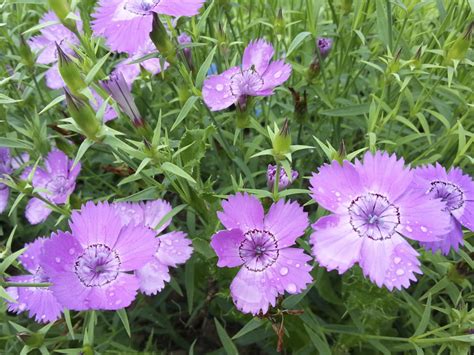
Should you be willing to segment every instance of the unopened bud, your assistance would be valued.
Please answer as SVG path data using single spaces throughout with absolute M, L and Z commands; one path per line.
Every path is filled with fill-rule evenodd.
M 63 25 L 73 32 L 76 33 L 77 31 L 76 24 L 74 20 L 67 18 L 68 15 L 71 11 L 70 5 L 68 1 L 69 0 L 48 0 L 49 5 Z
M 333 45 L 333 41 L 331 38 L 319 37 L 316 41 L 317 47 L 320 54 L 320 55 L 323 59 L 327 57 L 327 56 L 331 50 Z
M 80 70 L 76 63 L 74 63 L 70 57 L 64 52 L 60 46 L 56 42 L 56 47 L 58 55 L 59 61 L 59 71 L 63 79 L 67 86 L 73 94 L 77 95 L 81 95 L 80 92 L 87 87 L 87 85 L 82 77 Z
M 451 60 L 460 60 L 464 59 L 470 46 L 472 33 L 474 29 L 474 22 L 471 22 L 463 35 L 456 39 L 456 40 L 448 51 L 446 57 L 446 64 L 451 64 Z
M 159 18 L 157 13 L 153 12 L 152 30 L 150 33 L 150 38 L 158 50 L 169 63 L 176 63 L 176 49 L 169 37 L 165 27 Z
M 93 109 L 89 103 L 74 95 L 66 89 L 65 90 L 66 101 L 69 112 L 74 120 L 78 126 L 83 132 L 86 137 L 94 141 L 98 140 L 98 134 L 100 130 L 101 126 L 97 118 Z
M 36 349 L 41 347 L 44 343 L 44 335 L 40 333 L 35 333 L 19 332 L 21 333 L 17 333 L 17 337 L 26 345 L 32 348 Z
M 345 145 L 344 141 L 341 141 L 341 143 L 337 152 L 334 152 L 332 155 L 332 160 L 336 160 L 337 161 L 342 165 L 343 162 L 346 158 L 347 154 Z
M 184 57 L 187 63 L 190 70 L 192 71 L 193 69 L 193 65 L 191 48 L 187 47 L 186 47 L 182 49 Z M 178 43 L 181 45 L 191 44 L 193 42 L 192 41 L 191 37 L 187 34 L 183 32 L 179 37 L 178 35 Z
M 33 54 L 30 47 L 27 43 L 22 35 L 20 35 L 20 38 L 19 53 L 25 65 L 30 68 L 34 66 L 35 62 Z
M 281 7 L 280 7 L 278 11 L 277 15 L 274 22 L 274 29 L 276 33 L 277 34 L 283 36 L 285 33 L 285 24 L 283 16 L 283 11 Z
M 105 80 L 101 82 L 102 86 L 107 93 L 114 99 L 120 108 L 122 112 L 126 114 L 131 120 L 133 125 L 136 127 L 140 127 L 144 126 L 145 122 L 140 113 L 136 105 L 129 86 L 126 81 L 122 73 L 118 72 L 111 75 L 109 80 Z
M 301 96 L 297 91 L 290 87 L 289 89 L 291 92 L 293 97 L 294 105 L 294 117 L 297 122 L 301 124 L 305 122 L 308 115 L 307 100 L 307 95 L 305 90 Z
M 273 149 L 273 154 L 276 160 L 283 160 L 285 155 L 290 152 L 291 142 L 291 136 L 289 130 L 289 124 L 288 119 L 286 119 L 280 131 L 274 138 L 272 143 Z

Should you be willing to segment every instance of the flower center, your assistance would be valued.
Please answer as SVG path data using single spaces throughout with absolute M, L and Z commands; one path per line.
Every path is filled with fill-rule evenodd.
M 359 234 L 360 237 L 366 237 L 375 240 L 389 239 L 395 232 L 397 227 L 400 222 L 399 208 L 391 204 L 385 196 L 374 193 L 368 193 L 358 197 L 352 201 L 348 209 L 350 217 L 350 222 L 355 232 Z
M 121 263 L 118 254 L 107 246 L 102 244 L 94 244 L 87 247 L 81 255 L 76 259 L 75 266 L 75 272 L 83 285 L 87 287 L 103 286 L 115 280 L 118 275 Z
M 456 185 L 452 183 L 443 181 L 431 181 L 431 187 L 429 193 L 435 198 L 441 198 L 442 201 L 446 203 L 446 210 L 451 211 L 461 208 L 464 204 L 464 194 L 460 188 Z
M 244 265 L 249 271 L 259 272 L 264 270 L 275 263 L 279 255 L 278 244 L 273 234 L 268 231 L 255 229 L 244 234 L 245 238 L 241 243 L 239 249 L 239 253 L 240 257 L 244 263 Z
M 144 15 L 149 15 L 151 10 L 158 4 L 160 0 L 130 0 L 125 3 L 124 8 L 126 10 L 134 14 L 139 15 L 146 16 Z
M 238 97 L 249 95 L 254 96 L 263 86 L 264 82 L 262 77 L 252 68 L 247 70 L 242 71 L 232 76 L 230 84 L 230 90 L 233 96 Z
M 67 193 L 69 187 L 68 185 L 68 181 L 66 177 L 62 175 L 56 175 L 58 176 L 54 176 L 52 180 L 51 180 L 47 183 L 46 188 L 50 193 L 56 196 L 61 195 Z

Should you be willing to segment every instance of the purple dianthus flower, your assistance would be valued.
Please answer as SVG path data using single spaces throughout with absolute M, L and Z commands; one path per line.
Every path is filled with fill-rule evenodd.
M 380 287 L 385 286 L 390 290 L 408 287 L 411 280 L 416 281 L 415 273 L 421 273 L 417 252 L 402 236 L 422 242 L 435 241 L 447 232 L 449 227 L 449 216 L 443 212 L 444 205 L 438 200 L 431 200 L 424 194 L 411 189 L 414 171 L 404 167 L 403 159 L 397 160 L 396 156 L 381 152 L 372 153 L 366 152 L 363 162 L 357 161 L 353 164 L 345 160 L 342 165 L 336 161 L 319 168 L 319 172 L 310 179 L 312 198 L 322 207 L 334 213 L 321 218 L 313 225 L 314 232 L 311 236 L 313 252 L 319 264 L 330 270 L 337 270 L 341 274 L 358 262 L 365 275 Z
M 170 219 L 162 223 L 163 218 L 172 210 L 171 205 L 167 202 L 161 199 L 157 200 L 137 203 L 114 203 L 115 208 L 121 217 L 124 223 L 145 226 L 151 228 L 157 236 L 157 246 L 152 260 L 135 272 L 140 284 L 140 291 L 145 294 L 150 295 L 156 294 L 164 288 L 166 282 L 170 282 L 170 273 L 169 268 L 185 263 L 191 256 L 193 249 L 190 241 L 183 232 L 177 231 L 161 234 L 171 223 Z M 161 226 L 156 228 L 161 222 Z
M 93 16 L 92 28 L 96 36 L 104 36 L 107 44 L 112 51 L 125 52 L 132 55 L 136 54 L 138 50 L 144 46 L 149 39 L 149 35 L 152 30 L 153 13 L 162 14 L 176 17 L 183 16 L 192 16 L 197 15 L 205 0 L 100 0 Z
M 450 218 L 450 231 L 441 237 L 440 241 L 420 243 L 427 249 L 431 249 L 434 253 L 439 249 L 444 255 L 448 254 L 451 248 L 457 251 L 460 245 L 463 245 L 463 238 L 462 225 L 474 232 L 474 181 L 468 176 L 463 174 L 462 170 L 458 168 L 452 168 L 449 172 L 437 162 L 436 165 L 423 166 L 415 169 L 415 173 L 414 186 L 422 192 L 428 194 L 431 199 L 440 199 L 445 205 L 444 211 Z
M 37 322 L 45 323 L 57 320 L 61 315 L 63 309 L 62 305 L 58 302 L 49 287 L 10 287 L 6 290 L 16 302 L 8 302 L 8 310 L 12 312 L 19 313 L 25 311 L 29 311 L 29 316 L 34 317 Z M 40 265 L 40 259 L 43 252 L 43 246 L 46 238 L 37 238 L 34 242 L 25 245 L 26 250 L 19 258 L 20 262 L 29 273 L 28 275 L 13 276 L 8 278 L 8 282 L 21 283 L 48 283 L 51 281 Z
M 45 160 L 45 168 L 37 167 L 32 178 L 32 186 L 36 189 L 40 189 L 39 194 L 44 198 L 55 204 L 64 204 L 75 189 L 76 179 L 81 169 L 80 162 L 73 167 L 73 160 L 69 159 L 62 151 L 54 150 L 49 153 Z M 26 206 L 25 216 L 31 224 L 37 224 L 43 222 L 49 216 L 52 211 L 45 202 L 37 198 L 32 198 Z M 25 169 L 22 175 L 22 179 L 27 179 L 33 168 L 30 167 Z
M 232 283 L 230 287 L 232 297 L 238 309 L 245 313 L 251 313 L 255 315 L 261 312 L 265 314 L 268 310 L 270 305 L 275 306 L 277 296 L 286 292 L 293 294 L 300 293 L 312 280 L 310 273 L 311 267 L 308 263 L 311 259 L 302 249 L 292 247 L 297 239 L 303 235 L 308 225 L 308 218 L 302 207 L 296 202 L 286 202 L 281 200 L 273 204 L 266 215 L 260 201 L 256 198 L 247 194 L 235 194 L 222 203 L 223 212 L 218 212 L 219 219 L 227 230 L 220 231 L 212 236 L 211 245 L 217 254 L 219 267 L 233 267 L 242 266 Z
M 298 175 L 299 175 L 297 171 L 293 170 L 291 172 L 291 178 L 289 179 L 284 168 L 280 167 L 279 185 L 279 190 L 283 190 L 284 189 L 288 186 L 295 180 L 297 179 Z M 269 189 L 273 189 L 276 177 L 276 165 L 269 164 L 267 170 L 267 184 L 269 188 Z
M 72 310 L 115 310 L 129 306 L 135 298 L 139 285 L 139 281 L 134 272 L 153 260 L 153 251 L 157 249 L 153 231 L 144 226 L 124 223 L 114 207 L 105 202 L 96 204 L 88 202 L 79 210 L 72 213 L 70 224 L 71 233 L 59 232 L 44 243 L 44 253 L 41 259 L 41 265 L 49 277 L 52 283 L 51 289 L 59 302 L 65 307 Z
M 207 106 L 213 111 L 217 111 L 222 110 L 234 104 L 238 104 L 244 109 L 246 102 L 248 96 L 269 96 L 273 94 L 273 89 L 282 84 L 291 76 L 292 69 L 290 65 L 281 60 L 271 62 L 274 52 L 273 46 L 269 43 L 262 39 L 251 42 L 245 49 L 243 56 L 242 65 L 231 68 L 218 75 L 212 75 L 205 80 L 202 91 L 203 98 Z

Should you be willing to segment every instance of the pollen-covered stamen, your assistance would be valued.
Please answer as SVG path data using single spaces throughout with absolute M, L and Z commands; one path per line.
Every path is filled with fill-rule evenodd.
M 117 252 L 103 244 L 94 244 L 87 247 L 81 255 L 76 259 L 75 266 L 75 272 L 78 277 L 84 286 L 89 287 L 102 286 L 111 282 L 117 278 L 120 268 L 121 262 Z
M 56 175 L 47 183 L 46 188 L 50 193 L 56 196 L 65 194 L 69 190 L 69 186 L 67 178 L 63 175 Z
M 259 272 L 264 270 L 275 263 L 279 256 L 278 243 L 275 237 L 271 232 L 263 230 L 254 229 L 244 234 L 245 238 L 241 243 L 239 249 L 239 254 L 246 268 L 251 271 Z
M 244 70 L 236 74 L 231 77 L 230 87 L 230 91 L 233 96 L 238 97 L 250 95 L 253 96 L 263 87 L 264 82 L 261 76 L 252 68 L 247 70 Z
M 153 9 L 160 1 L 161 0 L 129 0 L 124 4 L 124 9 L 134 14 L 145 16 L 146 15 L 150 15 L 150 14 Z
M 446 210 L 451 211 L 461 208 L 464 204 L 464 194 L 462 190 L 456 185 L 450 182 L 437 180 L 431 182 L 431 187 L 429 193 L 435 198 L 439 198 L 446 203 Z
M 374 193 L 368 193 L 358 197 L 352 201 L 348 209 L 350 217 L 350 222 L 355 232 L 359 234 L 360 237 L 366 237 L 375 240 L 389 239 L 395 232 L 397 227 L 400 223 L 400 215 L 398 207 L 390 203 L 388 199 L 382 195 Z

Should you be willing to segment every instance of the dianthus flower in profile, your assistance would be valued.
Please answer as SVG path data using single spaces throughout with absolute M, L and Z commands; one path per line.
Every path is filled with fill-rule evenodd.
M 40 64 L 53 65 L 46 72 L 46 83 L 49 88 L 54 89 L 59 89 L 65 86 L 58 69 L 58 54 L 56 48 L 57 43 L 67 55 L 74 55 L 73 47 L 79 45 L 79 40 L 75 34 L 60 23 L 56 15 L 52 11 L 48 11 L 40 20 L 40 24 L 45 24 L 49 22 L 56 22 L 58 23 L 41 28 L 40 35 L 32 37 L 29 41 L 30 46 L 33 52 L 37 54 L 36 62 Z M 78 30 L 82 31 L 82 22 L 78 20 Z
M 116 210 L 106 202 L 95 204 L 89 201 L 79 210 L 72 213 L 70 223 L 71 233 L 59 232 L 44 242 L 44 251 L 40 264 L 50 278 L 52 284 L 51 289 L 57 300 L 65 307 L 72 310 L 115 310 L 129 306 L 135 298 L 139 287 L 139 281 L 134 272 L 153 260 L 153 252 L 156 248 L 156 239 L 152 230 L 142 225 L 124 224 Z
M 279 190 L 283 190 L 284 189 L 288 186 L 295 180 L 296 180 L 298 176 L 298 172 L 293 170 L 291 172 L 291 178 L 288 178 L 288 176 L 285 170 L 281 166 L 280 170 L 279 181 L 278 186 L 279 184 Z M 269 189 L 273 189 L 276 177 L 276 172 L 277 166 L 275 165 L 269 164 L 267 170 L 267 184 L 269 188 Z
M 313 252 L 319 264 L 330 270 L 337 270 L 341 275 L 357 262 L 366 276 L 379 287 L 384 286 L 391 290 L 409 286 L 410 280 L 416 281 L 415 273 L 421 273 L 417 252 L 402 236 L 422 242 L 435 241 L 447 232 L 449 227 L 449 216 L 443 212 L 444 204 L 437 200 L 431 200 L 424 194 L 411 189 L 413 178 L 413 171 L 405 167 L 403 159 L 397 160 L 396 156 L 381 152 L 371 153 L 367 151 L 362 162 L 357 160 L 354 165 L 345 160 L 341 165 L 336 160 L 319 168 L 319 172 L 311 177 L 311 196 L 320 206 L 334 213 L 318 220 L 313 226 L 314 231 L 311 237 Z
M 223 110 L 233 104 L 237 104 L 244 109 L 248 96 L 269 96 L 273 94 L 274 88 L 284 83 L 291 76 L 292 69 L 289 64 L 285 64 L 284 60 L 271 61 L 274 53 L 273 45 L 261 39 L 249 43 L 245 50 L 243 56 L 242 65 L 231 68 L 218 75 L 214 75 L 207 78 L 204 83 L 202 91 L 203 98 L 207 106 L 213 111 Z
M 81 169 L 80 162 L 73 167 L 73 160 L 69 159 L 62 151 L 54 150 L 49 153 L 45 160 L 45 168 L 37 167 L 32 178 L 32 185 L 42 197 L 50 201 L 55 204 L 62 204 L 66 203 L 69 197 L 75 189 L 76 179 Z M 37 224 L 45 221 L 52 211 L 45 202 L 37 198 L 32 198 L 28 203 L 26 207 L 25 216 L 31 224 Z M 31 166 L 22 173 L 22 178 L 26 180 L 32 171 Z
M 458 168 L 452 168 L 448 173 L 442 165 L 437 164 L 420 167 L 415 169 L 414 187 L 427 194 L 431 199 L 439 199 L 445 204 L 444 211 L 450 218 L 451 227 L 449 232 L 442 236 L 439 241 L 421 243 L 426 249 L 430 249 L 434 252 L 440 250 L 444 255 L 448 254 L 451 248 L 457 251 L 460 245 L 463 245 L 463 237 L 462 226 L 465 226 L 468 230 L 474 231 L 474 182 L 470 176 L 463 174 L 462 170 Z
M 293 247 L 297 238 L 303 235 L 308 225 L 308 218 L 302 207 L 296 202 L 286 202 L 281 200 L 273 204 L 266 215 L 260 201 L 256 198 L 247 194 L 235 194 L 222 203 L 223 211 L 218 213 L 219 219 L 227 230 L 220 231 L 212 236 L 211 245 L 217 254 L 219 267 L 233 267 L 242 266 L 238 273 L 232 282 L 230 288 L 232 297 L 238 309 L 245 313 L 250 313 L 254 315 L 267 312 L 270 305 L 275 306 L 277 296 L 286 292 L 293 294 L 300 293 L 312 280 L 310 273 L 311 267 L 308 263 L 311 259 L 302 249 Z
M 149 35 L 152 30 L 153 13 L 167 15 L 176 17 L 197 15 L 205 0 L 100 0 L 95 12 L 93 15 L 92 28 L 96 36 L 104 36 L 107 44 L 112 51 L 125 52 L 132 55 L 136 54 L 139 49 L 144 46 L 149 39 Z
M 8 175 L 12 172 L 11 157 L 9 148 L 0 147 L 0 178 L 4 177 L 4 175 Z M 0 185 L 0 214 L 5 210 L 8 203 L 9 193 L 9 187 L 1 182 Z
M 327 56 L 331 50 L 332 49 L 333 41 L 331 38 L 319 37 L 316 41 L 318 48 L 320 54 L 322 58 L 328 57 Z
M 63 309 L 62 305 L 58 302 L 50 288 L 51 287 L 8 287 L 7 292 L 16 302 L 8 302 L 8 310 L 12 312 L 19 313 L 29 310 L 29 317 L 34 318 L 38 322 L 46 323 L 57 320 L 61 315 Z M 37 238 L 34 242 L 25 245 L 25 251 L 19 258 L 20 263 L 30 273 L 26 275 L 14 276 L 8 278 L 8 282 L 17 283 L 49 283 L 50 279 L 40 265 L 40 259 L 43 252 L 43 246 L 46 238 Z
M 164 288 L 166 282 L 170 281 L 170 268 L 184 263 L 190 258 L 193 251 L 190 240 L 186 237 L 186 233 L 176 231 L 160 234 L 170 225 L 171 220 L 162 221 L 164 218 L 172 209 L 170 204 L 164 200 L 158 199 L 158 200 L 136 203 L 122 202 L 124 203 L 114 203 L 115 208 L 121 216 L 123 222 L 127 224 L 140 225 L 148 227 L 157 235 L 157 246 L 152 260 L 134 273 L 138 278 L 141 292 L 148 295 L 156 294 Z

